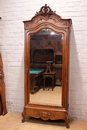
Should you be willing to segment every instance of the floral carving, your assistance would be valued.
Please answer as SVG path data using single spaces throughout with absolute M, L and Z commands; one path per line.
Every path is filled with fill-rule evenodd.
M 44 5 L 46 6 L 42 6 L 39 12 L 36 13 L 36 15 L 41 14 L 41 15 L 43 14 L 47 15 L 45 14 L 52 14 L 56 12 L 54 10 L 53 12 L 49 6 L 47 6 L 47 4 Z
M 50 113 L 49 113 L 45 111 L 43 112 L 38 112 L 38 115 L 41 119 L 46 120 L 50 119 Z

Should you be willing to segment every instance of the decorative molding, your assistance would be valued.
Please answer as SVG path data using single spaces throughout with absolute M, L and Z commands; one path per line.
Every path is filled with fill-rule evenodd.
M 35 26 L 35 29 L 44 22 L 45 22 L 44 25 L 45 26 L 47 26 L 49 21 L 50 24 L 54 23 L 55 26 L 56 24 L 60 27 L 70 27 L 72 23 L 72 20 L 70 19 L 66 19 L 60 18 L 62 17 L 55 13 L 57 12 L 53 11 L 52 10 L 49 6 L 48 7 L 46 3 L 44 6 L 42 6 L 39 12 L 36 12 L 35 16 L 30 20 L 26 21 L 22 21 L 24 22 L 25 29 L 29 28 L 28 29 L 30 28 L 32 31 L 32 27 L 34 28 Z M 33 24 L 34 26 L 31 25 Z

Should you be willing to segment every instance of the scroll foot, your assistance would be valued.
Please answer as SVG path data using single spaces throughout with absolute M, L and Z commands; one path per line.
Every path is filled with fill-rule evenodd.
M 66 124 L 66 128 L 70 128 L 69 125 L 69 119 L 67 115 L 65 120 Z
M 25 121 L 25 119 L 22 119 L 22 123 L 26 122 Z
M 23 116 L 22 123 L 26 122 L 25 121 L 25 115 L 23 111 L 22 113 L 22 118 Z

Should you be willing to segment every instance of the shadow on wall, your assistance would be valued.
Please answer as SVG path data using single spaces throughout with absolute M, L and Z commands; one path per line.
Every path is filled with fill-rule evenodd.
M 70 45 L 70 51 L 69 64 L 70 62 L 69 69 L 69 114 L 71 117 L 72 118 L 80 119 L 82 115 L 81 105 L 82 101 L 82 81 L 80 68 L 80 64 L 77 50 L 77 44 L 75 38 L 73 27 L 71 29 Z
M 20 88 L 19 99 L 20 97 L 20 103 L 18 105 L 18 111 L 22 112 L 23 111 L 24 103 L 24 51 L 23 54 L 21 64 L 20 69 L 19 73 L 20 71 L 19 76 L 19 81 L 18 85 Z

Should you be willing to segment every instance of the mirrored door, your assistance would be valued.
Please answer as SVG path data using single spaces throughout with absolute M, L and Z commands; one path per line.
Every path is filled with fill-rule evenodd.
M 62 81 L 63 75 L 62 77 L 63 71 L 62 67 L 63 61 L 63 34 L 59 33 L 57 33 L 53 31 L 52 30 L 47 28 L 48 29 L 43 29 L 36 33 L 30 35 L 30 103 L 34 103 L 56 105 L 61 106 L 62 104 Z

